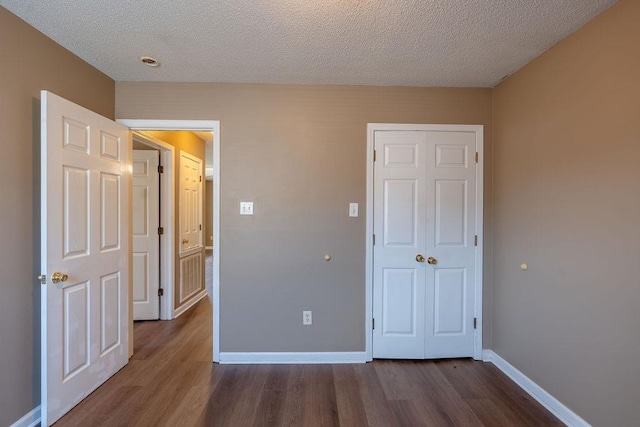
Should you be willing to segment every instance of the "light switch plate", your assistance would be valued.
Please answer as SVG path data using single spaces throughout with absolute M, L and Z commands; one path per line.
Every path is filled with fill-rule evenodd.
M 358 203 L 350 203 L 349 206 L 349 216 L 352 217 L 358 217 Z
M 253 202 L 240 202 L 240 215 L 253 215 Z

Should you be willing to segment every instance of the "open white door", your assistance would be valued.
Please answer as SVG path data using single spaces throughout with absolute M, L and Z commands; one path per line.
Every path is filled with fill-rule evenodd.
M 41 186 L 41 263 L 43 279 L 41 306 L 41 397 L 42 425 L 48 427 L 124 366 L 128 360 L 129 286 L 129 266 L 130 159 L 131 143 L 128 129 L 112 121 L 46 91 L 41 92 L 42 133 L 41 160 L 42 179 Z
M 159 152 L 155 150 L 134 150 L 132 159 L 133 183 L 132 205 L 133 259 L 133 312 L 134 320 L 156 320 L 160 319 L 159 286 L 160 277 L 159 270 L 160 249 L 159 222 L 159 175 L 158 171 L 159 159 Z

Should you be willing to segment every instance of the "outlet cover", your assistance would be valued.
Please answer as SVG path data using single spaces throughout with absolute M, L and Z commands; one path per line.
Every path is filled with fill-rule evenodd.
M 312 325 L 312 311 L 303 311 L 303 325 Z

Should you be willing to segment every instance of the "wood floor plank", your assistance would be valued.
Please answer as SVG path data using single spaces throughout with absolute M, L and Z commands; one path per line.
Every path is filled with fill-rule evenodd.
M 286 366 L 278 365 L 273 365 L 268 368 L 267 378 L 264 383 L 262 396 L 261 395 L 253 425 L 257 427 L 264 426 L 274 426 L 281 425 L 283 421 L 284 404 L 286 399 L 288 378 L 290 370 Z
M 289 371 L 282 420 L 282 425 L 289 427 L 298 426 L 302 425 L 304 412 L 304 404 L 307 387 L 304 375 L 304 365 L 291 365 Z
M 328 427 L 339 426 L 338 408 L 337 405 L 333 372 L 331 365 L 305 365 L 305 380 L 308 385 L 306 389 L 304 404 L 304 408 L 303 425 L 323 427 Z
M 417 373 L 421 375 L 420 389 L 423 395 L 423 399 L 434 402 L 445 411 L 449 418 L 453 421 L 454 425 L 475 426 L 482 426 L 482 423 L 471 408 L 467 404 L 458 393 L 453 386 L 439 370 L 433 362 L 414 362 L 414 365 L 417 369 Z
M 358 383 L 368 423 L 370 427 L 398 426 L 401 420 L 397 416 L 389 400 L 387 399 L 376 370 L 375 369 L 376 363 L 361 365 L 354 365 L 354 370 Z
M 367 427 L 368 425 L 366 414 L 359 387 L 359 384 L 352 365 L 334 365 L 333 368 L 335 392 L 338 408 L 339 425 L 344 426 L 358 426 Z
M 429 402 L 420 402 L 416 400 L 395 400 L 390 403 L 399 421 L 398 425 L 407 426 L 449 427 L 454 426 L 450 418 L 438 408 Z
M 211 302 L 205 298 L 178 318 L 170 322 L 137 322 L 134 327 L 136 349 L 130 363 L 61 419 L 55 426 L 199 426 L 296 426 L 359 426 L 383 427 L 396 426 L 561 426 L 560 422 L 493 365 L 472 360 L 406 361 L 377 360 L 366 364 L 334 365 L 218 365 L 211 362 L 212 345 Z

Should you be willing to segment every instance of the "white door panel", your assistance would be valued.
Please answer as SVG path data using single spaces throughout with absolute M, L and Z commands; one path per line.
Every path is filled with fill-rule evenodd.
M 41 398 L 42 424 L 49 426 L 126 364 L 128 359 L 128 341 L 129 225 L 128 221 L 130 176 L 129 167 L 130 142 L 128 129 L 92 112 L 43 90 L 41 96 L 42 120 L 41 175 L 41 268 L 47 278 L 42 287 L 41 316 Z M 54 272 L 61 273 L 61 280 L 54 284 Z
M 180 203 L 179 207 L 180 237 L 181 239 L 180 252 L 183 253 L 195 248 L 202 247 L 202 181 L 202 160 L 183 151 L 180 151 Z
M 427 235 L 427 254 L 439 260 L 436 265 L 426 265 L 428 272 L 426 287 L 427 315 L 425 358 L 458 357 L 468 357 L 473 355 L 474 332 L 473 328 L 475 277 L 475 263 L 476 205 L 476 164 L 474 160 L 476 139 L 475 132 L 446 132 L 430 131 L 425 133 L 429 151 L 429 164 L 434 166 L 428 172 L 427 191 L 429 195 L 426 208 L 429 225 Z
M 415 258 L 417 254 L 424 250 L 425 216 L 424 166 L 426 161 L 426 152 L 424 148 L 424 134 L 416 132 L 386 132 L 376 136 L 376 147 L 381 156 L 378 161 L 380 172 L 375 175 L 374 188 L 374 200 L 378 201 L 374 218 L 375 233 L 378 238 L 374 250 L 374 259 L 385 259 L 384 263 L 374 262 L 374 317 L 378 325 L 374 331 L 374 356 L 380 358 L 421 358 L 424 352 L 425 328 L 424 307 L 425 287 L 425 270 L 417 265 Z
M 476 232 L 475 217 L 475 132 L 385 130 L 374 132 L 374 145 L 378 158 L 374 166 L 374 233 L 376 237 L 374 248 L 374 275 L 373 312 L 376 325 L 373 334 L 373 356 L 377 358 L 423 358 L 473 356 L 473 330 L 475 259 L 474 237 Z M 421 263 L 418 255 L 436 258 L 437 264 Z
M 133 267 L 133 296 L 134 320 L 152 320 L 159 319 L 159 306 L 158 291 L 160 287 L 159 280 L 159 237 L 158 233 L 159 221 L 159 178 L 158 174 L 159 152 L 154 150 L 134 150 L 132 158 L 133 181 L 132 192 Z

